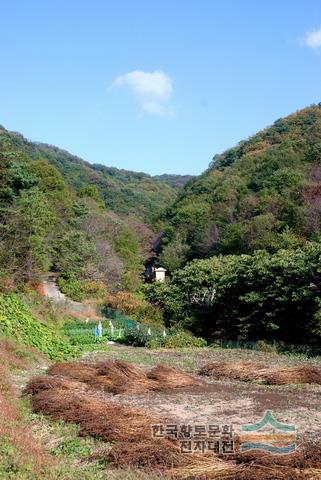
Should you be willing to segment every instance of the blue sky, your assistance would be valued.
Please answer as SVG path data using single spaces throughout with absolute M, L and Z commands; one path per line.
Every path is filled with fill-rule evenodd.
M 0 0 L 0 124 L 11 130 L 21 131 L 28 139 L 50 143 L 66 149 L 89 161 L 154 174 L 165 173 L 198 174 L 205 169 L 213 156 L 290 112 L 321 101 L 321 0 L 298 1 L 206 0 L 50 0 Z

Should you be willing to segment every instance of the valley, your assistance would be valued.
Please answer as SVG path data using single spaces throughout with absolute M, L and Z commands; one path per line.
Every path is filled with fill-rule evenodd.
M 155 480 L 159 478 L 237 480 L 318 480 L 321 472 L 321 418 L 320 239 L 321 229 L 319 220 L 321 107 L 315 104 L 284 119 L 217 157 L 200 177 L 169 175 L 151 176 L 88 163 L 56 147 L 30 142 L 21 135 L 0 128 L 0 350 L 2 362 L 0 425 L 0 479 L 92 480 L 101 479 Z M 197 443 L 197 429 L 233 425 L 233 450 L 226 455 L 227 433 L 213 441 L 207 436 Z M 189 428 L 195 435 L 183 439 L 198 446 L 188 452 L 182 450 L 182 439 L 169 434 L 152 436 L 157 425 Z M 265 429 L 257 435 L 242 432 L 243 425 L 259 425 L 266 418 L 272 419 L 273 429 Z M 166 276 L 160 281 L 144 276 L 145 267 L 166 267 Z M 256 441 L 256 447 L 242 452 L 242 437 Z M 294 446 L 286 441 L 295 435 L 295 449 L 285 456 L 274 453 Z

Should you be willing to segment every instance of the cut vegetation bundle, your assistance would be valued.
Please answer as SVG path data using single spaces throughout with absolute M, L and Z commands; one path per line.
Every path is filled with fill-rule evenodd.
M 151 435 L 151 425 L 159 423 L 159 418 L 144 411 L 134 409 L 109 402 L 100 396 L 101 391 L 115 394 L 124 393 L 140 393 L 153 390 L 159 391 L 199 384 L 197 380 L 190 376 L 173 368 L 160 365 L 148 371 L 129 363 L 121 361 L 107 361 L 94 364 L 78 362 L 69 362 L 53 365 L 48 371 L 48 375 L 32 378 L 25 389 L 25 394 L 32 394 L 32 406 L 34 411 L 46 414 L 53 418 L 79 424 L 81 434 L 97 436 L 105 441 L 143 439 L 149 439 Z
M 82 382 L 89 385 L 94 389 L 99 389 L 114 394 L 143 393 L 149 391 L 164 391 L 169 389 L 186 387 L 200 385 L 199 381 L 185 373 L 164 365 L 159 365 L 147 371 L 139 367 L 124 361 L 115 361 L 107 360 L 96 364 L 77 362 L 69 362 L 57 364 L 51 367 L 48 371 L 49 375 L 64 377 Z
M 219 363 L 220 362 L 207 364 L 199 371 L 200 375 L 210 376 L 219 379 L 224 378 L 243 381 L 255 381 L 273 385 L 296 384 L 321 384 L 321 368 L 310 365 L 297 366 L 291 367 L 266 366 L 249 361 L 246 362 L 230 363 L 229 362 Z
M 321 480 L 321 443 L 306 442 L 300 446 L 294 453 L 286 455 L 275 455 L 257 450 L 243 454 L 238 454 L 233 458 L 241 467 L 235 480 Z
M 121 405 L 114 404 L 103 399 L 92 396 L 88 393 L 75 392 L 72 387 L 70 389 L 54 388 L 48 388 L 38 392 L 32 396 L 32 407 L 35 412 L 40 412 L 47 415 L 56 420 L 62 420 L 69 423 L 74 423 L 80 425 L 80 436 L 90 435 L 99 438 L 105 441 L 135 441 L 150 438 L 151 434 L 151 425 L 159 423 L 160 419 L 156 416 L 152 416 L 148 412 Z
M 33 410 L 49 416 L 53 419 L 78 424 L 80 428 L 79 434 L 83 436 L 89 435 L 107 442 L 117 442 L 111 447 L 107 447 L 96 454 L 96 458 L 106 459 L 112 468 L 126 468 L 142 469 L 148 472 L 155 472 L 163 478 L 186 480 L 212 479 L 221 480 L 320 480 L 321 460 L 321 444 L 301 446 L 299 451 L 289 455 L 274 455 L 257 452 L 244 454 L 238 453 L 232 456 L 218 456 L 214 454 L 185 454 L 181 452 L 179 443 L 168 438 L 152 439 L 152 425 L 176 422 L 171 419 L 160 417 L 147 411 L 112 402 L 109 397 L 102 394 L 106 387 L 108 392 L 119 392 L 120 382 L 128 383 L 128 389 L 122 390 L 133 394 L 152 389 L 159 391 L 198 384 L 196 380 L 170 367 L 158 366 L 146 371 L 137 366 L 125 362 L 113 361 L 107 361 L 94 364 L 77 362 L 58 364 L 51 367 L 47 375 L 31 379 L 24 392 L 32 395 L 31 401 Z M 249 367 L 250 363 L 239 365 L 238 375 Z M 231 370 L 226 369 L 224 375 Z
M 109 451 L 99 453 L 100 458 L 108 459 L 111 465 L 118 468 L 141 468 L 145 470 L 161 472 L 168 478 L 199 478 L 199 476 L 221 480 L 234 478 L 238 468 L 234 462 L 225 462 L 213 456 L 205 458 L 201 455 L 182 454 L 177 443 L 168 439 L 151 439 L 151 428 L 152 424 L 166 423 L 167 419 L 154 416 L 145 411 L 122 405 L 117 405 L 93 394 L 75 391 L 74 387 L 79 383 L 72 380 L 65 380 L 61 387 L 59 376 L 54 382 L 48 375 L 48 381 L 46 385 L 43 378 L 37 383 L 37 379 L 33 379 L 25 390 L 25 393 L 31 393 L 33 410 L 47 415 L 56 420 L 62 420 L 80 425 L 79 434 L 83 436 L 90 435 L 101 439 L 107 442 L 118 441 Z M 215 472 L 215 477 L 204 476 L 211 472 Z M 190 472 L 197 472 L 197 477 L 191 476 Z
M 123 468 L 130 466 L 134 468 L 142 468 L 162 472 L 166 478 L 185 479 L 207 479 L 214 478 L 218 480 L 236 479 L 236 473 L 242 469 L 234 461 L 226 462 L 213 455 L 189 454 L 182 454 L 178 444 L 167 439 L 160 440 L 151 440 L 134 445 L 127 442 L 115 444 L 107 455 L 107 459 L 114 467 Z

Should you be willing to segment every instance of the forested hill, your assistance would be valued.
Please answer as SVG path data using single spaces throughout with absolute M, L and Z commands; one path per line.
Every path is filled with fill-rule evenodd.
M 271 126 L 223 153 L 215 156 L 209 168 L 200 176 L 188 182 L 172 206 L 167 210 L 165 218 L 168 223 L 163 242 L 162 264 L 173 271 L 193 258 L 202 258 L 219 253 L 230 254 L 249 253 L 260 249 L 273 252 L 283 248 L 293 248 L 303 244 L 308 239 L 317 239 L 321 232 L 321 105 L 314 105 L 277 121 Z
M 107 208 L 118 214 L 134 214 L 145 221 L 152 223 L 154 219 L 158 217 L 163 210 L 174 201 L 178 190 L 192 177 L 166 174 L 158 176 L 151 176 L 145 173 L 128 171 L 97 164 L 93 165 L 70 153 L 57 147 L 40 143 L 31 142 L 27 140 L 19 133 L 11 132 L 0 126 L 0 143 L 13 147 L 32 160 L 45 159 L 61 173 L 65 181 L 78 192 L 90 185 L 95 185 Z
M 149 258 L 156 232 L 145 221 L 152 222 L 152 215 L 157 216 L 174 198 L 178 189 L 176 176 L 169 179 L 153 178 L 145 174 L 135 173 L 99 166 L 93 166 L 57 148 L 35 144 L 24 139 L 20 134 L 9 132 L 1 127 L 0 132 L 0 290 L 12 289 L 24 285 L 36 285 L 45 272 L 54 271 L 62 281 L 66 281 L 77 290 L 81 282 L 97 291 L 97 285 L 102 285 L 110 291 L 121 289 L 134 292 L 141 283 L 145 260 Z

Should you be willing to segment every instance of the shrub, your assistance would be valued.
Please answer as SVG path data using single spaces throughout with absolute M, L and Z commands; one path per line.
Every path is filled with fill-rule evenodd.
M 125 328 L 123 336 L 121 340 L 123 343 L 139 347 L 143 347 L 146 346 L 151 339 L 151 337 L 147 332 L 147 328 L 138 330 L 137 328 Z
M 201 338 L 196 337 L 187 332 L 178 330 L 174 331 L 169 331 L 165 337 L 160 329 L 151 329 L 151 335 L 148 334 L 148 327 L 145 325 L 140 325 L 139 331 L 137 328 L 129 328 L 124 331 L 124 335 L 122 339 L 122 342 L 132 345 L 141 347 L 145 347 L 153 349 L 162 348 L 173 348 L 196 347 L 202 347 L 206 346 L 206 341 Z
M 278 353 L 278 349 L 277 345 L 273 343 L 273 344 L 267 342 L 263 340 L 260 340 L 255 343 L 255 350 L 262 351 L 260 352 L 274 353 Z
M 128 315 L 132 318 L 141 323 L 144 323 L 158 325 L 162 325 L 163 321 L 161 310 L 147 301 L 143 298 L 135 296 L 131 293 L 122 291 L 112 294 L 108 294 L 105 298 L 105 304 L 106 308 L 118 311 L 125 315 Z
M 145 345 L 147 348 L 154 349 L 164 348 L 164 346 L 165 342 L 163 337 L 159 336 L 155 337 L 148 340 L 147 341 Z
M 106 293 L 106 289 L 105 285 L 101 282 L 95 281 L 90 281 L 78 279 L 73 276 L 69 278 L 65 278 L 61 277 L 58 280 L 58 284 L 62 292 L 66 294 L 70 298 L 75 301 L 81 302 L 86 299 L 95 298 L 95 299 L 103 297 Z
M 132 294 L 128 292 L 121 291 L 113 294 L 108 294 L 105 298 L 106 307 L 115 310 L 119 311 L 125 315 L 130 315 L 136 312 L 138 308 L 139 308 L 141 304 L 139 300 Z
M 62 360 L 76 355 L 77 349 L 70 344 L 59 332 L 42 323 L 31 313 L 29 309 L 17 294 L 9 294 L 5 295 L 0 295 L 0 334 L 14 338 L 19 342 L 36 348 L 45 354 L 51 359 L 58 360 Z
M 193 347 L 198 348 L 205 347 L 207 344 L 205 340 L 199 337 L 195 337 L 190 333 L 183 331 L 178 331 L 173 334 L 170 334 L 165 338 L 164 345 L 165 348 L 185 348 L 189 347 L 189 348 Z

